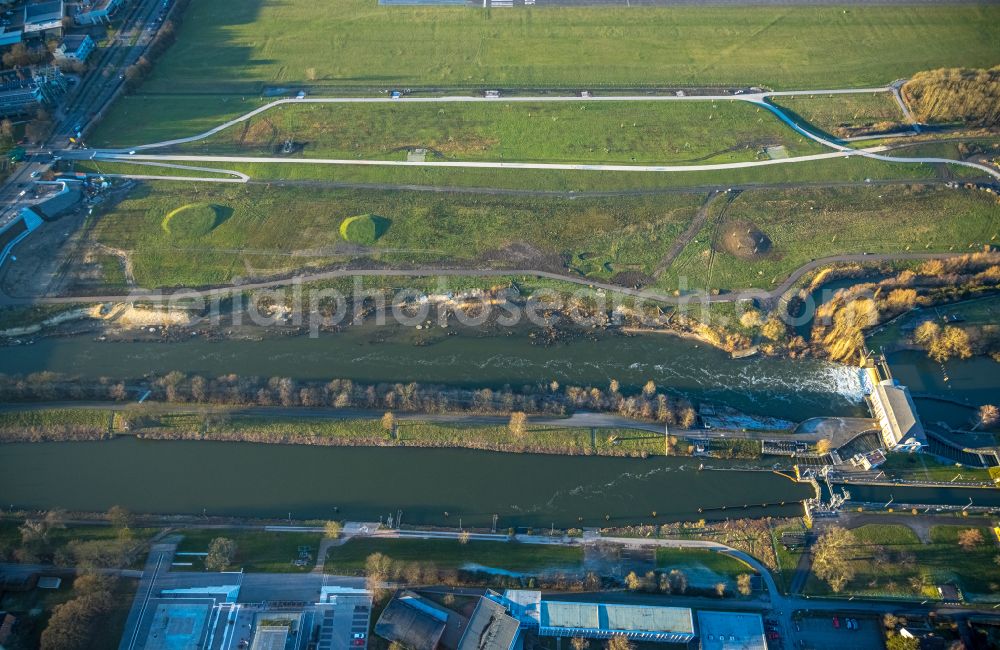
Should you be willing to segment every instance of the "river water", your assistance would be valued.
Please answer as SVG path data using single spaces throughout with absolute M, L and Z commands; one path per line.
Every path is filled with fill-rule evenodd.
M 302 380 L 339 378 L 365 382 L 425 382 L 462 386 L 517 387 L 557 381 L 561 384 L 606 386 L 616 378 L 624 389 L 637 389 L 651 378 L 662 389 L 698 402 L 715 401 L 751 413 L 798 420 L 818 415 L 863 415 L 859 376 L 855 369 L 814 360 L 790 360 L 760 357 L 736 361 L 715 348 L 670 335 L 650 334 L 635 336 L 602 335 L 597 341 L 577 340 L 545 346 L 533 342 L 524 330 L 512 330 L 503 335 L 486 336 L 474 330 L 457 330 L 450 336 L 386 326 L 355 328 L 313 339 L 303 336 L 270 338 L 263 341 L 234 340 L 210 341 L 199 338 L 177 342 L 99 342 L 90 337 L 52 338 L 0 350 L 0 372 L 25 374 L 45 370 L 89 377 L 110 376 L 131 378 L 177 370 L 214 376 L 231 373 L 258 376 L 288 376 Z
M 590 526 L 801 513 L 797 501 L 811 495 L 811 488 L 766 471 L 697 471 L 696 461 L 676 458 L 634 459 L 500 454 L 451 449 L 341 448 L 144 440 L 125 438 L 110 442 L 19 444 L 1 446 L 0 505 L 99 511 L 117 503 L 139 512 L 307 518 L 378 519 L 402 509 L 405 524 L 486 525 L 498 513 L 501 526 Z M 48 370 L 91 378 L 100 376 L 133 377 L 176 370 L 214 375 L 229 373 L 309 379 L 349 378 L 358 381 L 415 381 L 467 386 L 494 386 L 545 383 L 606 385 L 613 378 L 629 389 L 653 379 L 660 387 L 698 402 L 715 401 L 752 413 L 799 420 L 816 415 L 864 415 L 856 370 L 819 361 L 760 358 L 736 360 L 713 348 L 668 335 L 610 336 L 545 346 L 536 345 L 522 332 L 491 338 L 468 331 L 449 336 L 386 328 L 363 328 L 318 338 L 290 337 L 261 340 L 105 343 L 86 337 L 54 338 L 0 350 L 0 372 L 27 373 Z M 917 393 L 934 392 L 970 405 L 994 401 L 1000 392 L 1000 364 L 984 359 L 938 365 L 919 353 L 903 352 L 889 357 L 895 375 Z M 860 500 L 966 504 L 969 492 L 944 489 L 856 488 Z M 967 420 L 971 408 L 917 400 L 925 419 Z M 976 504 L 1000 507 L 1000 491 L 976 491 Z M 753 505 L 785 501 L 789 505 L 760 508 Z

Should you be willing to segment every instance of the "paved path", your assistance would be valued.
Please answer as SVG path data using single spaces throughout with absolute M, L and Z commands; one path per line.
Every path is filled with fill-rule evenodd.
M 976 169 L 1000 180 L 1000 170 L 977 163 L 934 157 L 903 158 L 880 155 L 889 148 L 882 146 L 856 149 L 814 132 L 800 125 L 769 100 L 776 97 L 803 95 L 824 95 L 889 93 L 898 98 L 898 87 L 887 87 L 801 91 L 784 91 L 715 95 L 669 95 L 579 96 L 517 96 L 500 99 L 472 96 L 410 97 L 395 99 L 384 97 L 328 97 L 276 100 L 197 135 L 134 146 L 126 149 L 107 149 L 90 152 L 63 152 L 67 158 L 96 156 L 99 160 L 252 163 L 414 167 L 434 167 L 592 171 L 662 172 L 687 172 L 750 168 L 782 164 L 793 164 L 840 157 L 863 156 L 887 162 L 906 163 L 955 164 Z M 834 151 L 825 153 L 777 159 L 700 165 L 638 165 L 537 163 L 462 161 L 422 162 L 418 161 L 224 156 L 169 154 L 156 155 L 132 153 L 186 144 L 203 140 L 274 108 L 288 104 L 470 103 L 492 102 L 517 103 L 589 102 L 645 102 L 742 101 L 764 108 L 798 133 Z
M 240 416 L 290 419 L 357 420 L 381 420 L 385 410 L 341 409 L 330 407 L 298 407 L 260 406 L 238 407 L 203 404 L 178 404 L 147 401 L 137 412 L 149 407 L 159 412 L 204 414 L 223 413 L 232 416 Z M 851 424 L 837 427 L 822 427 L 794 433 L 778 430 L 750 430 L 718 428 L 710 429 L 685 429 L 672 426 L 670 433 L 677 436 L 704 439 L 724 438 L 729 439 L 770 440 L 783 439 L 807 442 L 817 442 L 822 439 L 832 439 L 836 447 L 842 445 L 870 428 L 870 420 L 859 418 L 829 418 L 836 422 L 849 420 Z M 664 433 L 664 425 L 652 422 L 631 419 L 612 413 L 577 411 L 566 417 L 533 415 L 528 418 L 528 425 L 537 431 L 544 428 L 609 429 L 626 429 L 651 433 L 661 437 Z M 475 426 L 504 426 L 510 421 L 508 416 L 461 414 L 404 413 L 396 413 L 398 425 L 427 422 Z M 128 411 L 124 404 L 117 402 L 47 402 L 0 404 L 0 412 L 41 410 L 66 408 Z M 814 418 L 815 422 L 828 418 Z
M 440 276 L 487 277 L 531 276 L 550 279 L 653 301 L 669 305 L 697 305 L 701 303 L 726 303 L 754 300 L 767 302 L 780 298 L 807 273 L 818 268 L 837 263 L 945 259 L 962 254 L 962 252 L 935 253 L 849 254 L 826 257 L 814 260 L 793 271 L 783 283 L 773 290 L 751 289 L 715 295 L 703 292 L 691 292 L 682 296 L 675 296 L 651 289 L 634 289 L 581 277 L 533 269 L 457 269 L 453 268 L 441 269 L 424 268 L 410 269 L 341 269 L 303 274 L 271 280 L 199 289 L 183 289 L 175 291 L 160 291 L 136 289 L 126 294 L 108 294 L 69 296 L 12 297 L 0 293 L 0 305 L 72 304 L 128 301 L 160 304 L 195 299 L 205 300 L 263 289 L 271 289 L 348 277 L 436 277 Z

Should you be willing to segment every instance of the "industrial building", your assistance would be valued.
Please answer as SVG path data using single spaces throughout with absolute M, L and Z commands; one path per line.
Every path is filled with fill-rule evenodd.
M 53 104 L 65 93 L 68 83 L 57 67 L 46 66 L 34 68 L 25 68 L 0 72 L 0 117 L 6 117 L 31 114 L 41 107 Z
M 767 644 L 761 615 L 750 613 L 699 611 L 697 615 L 698 623 L 698 634 L 702 650 L 767 650 Z
M 451 649 L 457 646 L 442 644 L 449 617 L 458 615 L 410 591 L 404 591 L 397 594 L 384 609 L 375 626 L 375 633 L 384 639 L 397 642 L 412 650 L 433 650 L 440 644 Z
M 65 5 L 64 0 L 46 0 L 42 2 L 28 2 L 24 8 L 24 23 L 23 30 L 25 38 L 38 37 L 61 36 L 63 28 L 63 18 L 65 14 Z
M 521 626 L 519 621 L 508 613 L 506 607 L 498 601 L 485 597 L 481 597 L 469 621 L 466 629 L 458 645 L 458 650 L 510 650 L 514 648 L 519 640 Z
M 689 608 L 595 603 L 565 602 L 542 600 L 540 609 L 539 636 L 580 637 L 594 639 L 604 639 L 620 635 L 634 641 L 666 643 L 687 643 L 694 639 L 695 633 L 692 612 Z
M 908 389 L 894 380 L 884 359 L 877 362 L 867 358 L 864 368 L 864 373 L 868 403 L 873 416 L 878 422 L 880 429 L 882 442 L 886 449 L 892 451 L 918 451 L 927 445 L 927 438 Z

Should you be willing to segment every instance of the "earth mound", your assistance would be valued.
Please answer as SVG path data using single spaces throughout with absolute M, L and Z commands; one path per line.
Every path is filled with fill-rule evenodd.
M 192 239 L 207 235 L 219 224 L 221 211 L 219 206 L 208 204 L 188 204 L 175 209 L 167 214 L 162 221 L 161 225 L 164 231 L 175 238 L 184 239 Z
M 339 231 L 342 238 L 351 243 L 367 246 L 373 245 L 389 229 L 390 220 L 380 216 L 369 214 L 348 217 L 340 224 Z
M 768 235 L 751 222 L 742 220 L 734 220 L 723 224 L 720 228 L 719 240 L 717 248 L 742 259 L 753 260 L 765 258 L 771 251 L 772 243 Z

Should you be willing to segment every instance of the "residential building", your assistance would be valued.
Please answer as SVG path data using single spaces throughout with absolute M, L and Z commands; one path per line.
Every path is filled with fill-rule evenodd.
M 87 34 L 76 34 L 64 36 L 61 40 L 58 46 L 53 53 L 55 60 L 61 62 L 65 61 L 80 62 L 85 62 L 96 47 L 94 40 Z
M 76 12 L 73 17 L 77 25 L 86 25 L 104 23 L 110 23 L 111 19 L 119 10 L 119 9 L 127 4 L 130 0 L 85 0 L 77 5 Z

